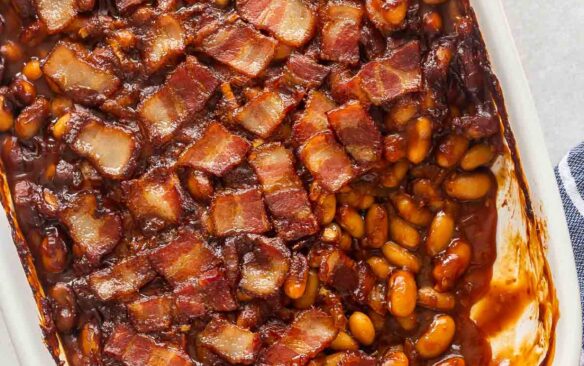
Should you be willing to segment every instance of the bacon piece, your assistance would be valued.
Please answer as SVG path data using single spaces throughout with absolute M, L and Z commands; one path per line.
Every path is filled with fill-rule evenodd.
M 178 286 L 174 291 L 176 297 L 175 304 L 177 316 L 180 320 L 187 321 L 205 314 L 210 311 L 225 312 L 233 311 L 237 309 L 237 303 L 232 293 L 232 290 L 226 277 L 225 272 L 222 268 L 214 268 L 207 271 L 198 277 Z
M 167 142 L 181 125 L 190 119 L 199 111 L 203 109 L 207 101 L 219 84 L 218 80 L 210 69 L 200 64 L 194 56 L 188 56 L 185 62 L 181 63 L 167 78 L 163 86 L 154 93 L 144 98 L 138 108 L 141 123 L 150 141 L 155 144 L 161 144 Z
M 104 121 L 89 113 L 85 112 L 73 112 L 66 127 L 67 131 L 63 138 L 69 145 L 74 152 L 90 161 L 100 173 L 109 178 L 118 180 L 126 178 L 131 175 L 135 167 L 137 158 L 140 152 L 141 148 L 139 141 L 134 136 L 135 134 L 123 127 L 105 123 Z
M 187 232 L 182 232 L 168 244 L 157 249 L 150 253 L 149 258 L 152 265 L 171 285 L 176 286 L 189 280 L 200 276 L 206 272 L 219 266 L 220 261 L 209 247 L 195 234 Z
M 300 101 L 297 95 L 287 93 L 283 91 L 269 90 L 265 90 L 236 111 L 234 117 L 236 121 L 249 131 L 263 138 L 268 138 L 282 122 L 288 112 Z
M 360 102 L 354 101 L 342 106 L 327 113 L 328 120 L 342 144 L 351 156 L 357 161 L 363 163 L 371 163 L 377 161 L 381 158 L 382 146 L 382 136 L 374 122 Z
M 357 302 L 367 303 L 369 294 L 375 285 L 375 277 L 368 266 L 364 263 L 356 262 L 345 254 L 340 250 L 332 250 L 322 256 L 319 271 L 319 279 L 324 283 L 330 285 L 339 291 L 351 294 Z
M 43 72 L 46 77 L 57 86 L 66 94 L 76 102 L 92 105 L 98 105 L 102 103 L 116 91 L 121 84 L 120 80 L 110 71 L 100 67 L 94 63 L 89 61 L 90 56 L 88 51 L 81 45 L 74 43 L 61 41 L 52 49 L 43 66 Z M 45 0 L 50 3 L 50 0 Z
M 240 364 L 249 365 L 253 364 L 260 349 L 261 343 L 259 335 L 229 322 L 229 321 L 220 318 L 216 318 L 209 322 L 205 328 L 199 335 L 202 345 L 208 348 L 232 364 Z
M 229 131 L 221 124 L 217 122 L 213 122 L 207 128 L 200 139 L 186 149 L 179 159 L 177 164 L 186 165 L 198 169 L 217 176 L 222 176 L 234 167 L 240 164 L 245 157 L 250 147 L 250 143 L 245 139 Z
M 261 194 L 258 189 L 253 188 L 234 191 L 227 191 L 215 195 L 210 208 L 212 226 L 216 235 L 222 237 L 240 233 L 249 233 L 260 234 L 270 230 L 270 224 L 268 220 Z
M 37 12 L 39 18 L 46 27 L 47 33 L 54 34 L 59 32 L 73 21 L 77 15 L 77 7 L 76 0 L 34 0 Z
M 330 67 L 318 64 L 316 61 L 309 57 L 298 53 L 293 53 L 289 58 L 286 65 L 286 69 L 288 76 L 292 81 L 295 84 L 308 88 L 314 88 L 319 86 L 323 81 L 330 71 Z
M 230 24 L 226 24 L 203 39 L 200 45 L 201 49 L 206 53 L 217 60 L 250 77 L 256 77 L 259 73 L 265 69 L 273 57 L 277 42 L 272 38 L 264 36 L 250 26 L 240 21 Z
M 323 132 L 311 137 L 300 149 L 300 157 L 306 167 L 320 184 L 325 188 L 332 192 L 336 192 L 352 179 L 355 177 L 356 173 L 349 158 L 342 148 L 336 141 L 331 132 Z
M 368 355 L 361 351 L 346 351 L 341 355 L 336 364 L 338 366 L 376 366 L 376 359 L 373 357 Z
M 316 18 L 311 9 L 300 0 L 237 0 L 237 9 L 243 18 L 253 24 L 256 28 L 270 32 L 273 36 L 284 43 L 295 47 L 299 47 L 303 45 L 312 37 L 316 23 Z
M 339 331 L 335 326 L 333 318 L 321 310 L 317 309 L 312 309 L 302 312 L 297 316 L 283 336 L 279 340 L 264 351 L 261 355 L 257 364 L 262 366 L 275 365 L 285 366 L 290 365 L 299 366 L 306 365 L 310 359 L 314 357 L 328 346 L 333 341 Z
M 323 21 L 320 57 L 324 60 L 340 62 L 350 64 L 356 64 L 359 60 L 359 44 L 361 23 L 364 11 L 360 3 L 346 1 L 348 2 L 329 2 L 323 10 Z
M 97 208 L 97 197 L 91 193 L 85 192 L 76 196 L 59 214 L 61 221 L 65 225 L 74 244 L 74 253 L 82 262 L 86 261 L 91 265 L 98 264 L 102 257 L 113 250 L 120 240 L 122 236 L 122 230 L 121 219 L 116 213 L 109 211 L 99 212 Z
M 272 215 L 274 225 L 280 237 L 284 240 L 295 240 L 316 233 L 319 228 L 315 217 L 312 212 L 308 197 L 300 179 L 296 173 L 292 153 L 279 143 L 262 145 L 254 150 L 249 156 L 249 160 L 259 179 L 266 203 Z
M 127 205 L 133 216 L 143 224 L 143 229 L 156 231 L 173 224 L 177 224 L 183 215 L 183 194 L 178 177 L 172 170 L 163 167 L 154 169 L 137 179 L 123 182 L 122 187 L 126 196 Z
M 152 269 L 146 256 L 136 256 L 113 265 L 113 266 L 91 273 L 88 279 L 89 286 L 99 299 L 103 301 L 118 300 L 129 296 L 138 292 L 140 288 L 149 282 L 156 276 L 156 272 Z
M 121 14 L 123 14 L 131 10 L 141 4 L 145 2 L 147 0 L 115 0 L 115 4 L 118 10 Z
M 186 46 L 185 41 L 185 36 L 184 31 L 178 19 L 169 14 L 163 14 L 155 20 L 147 35 L 146 44 L 143 53 L 143 57 L 145 64 L 147 73 L 153 73 L 165 66 L 182 54 Z
M 326 113 L 336 107 L 336 105 L 327 95 L 320 91 L 312 90 L 310 93 L 305 109 L 301 117 L 294 123 L 293 130 L 293 139 L 297 145 L 301 145 L 307 141 L 311 137 L 320 132 L 326 131 L 330 131 L 330 127 L 327 118 Z
M 270 238 L 254 235 L 248 235 L 245 240 L 248 240 L 252 245 L 251 249 L 242 255 L 243 263 L 241 267 L 241 277 L 239 286 L 244 292 L 253 296 L 262 297 L 267 297 L 276 293 L 284 282 L 286 278 L 290 263 L 290 251 L 279 238 Z
M 194 366 L 188 355 L 183 351 L 161 342 L 158 342 L 147 336 L 137 334 L 126 325 L 118 325 L 113 331 L 104 348 L 104 352 L 108 355 L 121 362 L 126 366 Z
M 467 138 L 476 140 L 494 135 L 499 132 L 499 119 L 492 113 L 485 108 L 485 107 L 480 106 L 476 114 L 459 117 L 453 119 L 452 124 L 454 127 L 461 130 Z
M 418 41 L 412 41 L 394 51 L 389 57 L 369 62 L 363 66 L 356 76 L 362 91 L 366 94 L 371 103 L 378 105 L 388 102 L 404 94 L 419 91 L 422 86 L 422 77 L 420 63 L 421 58 L 420 51 L 420 46 Z
M 135 328 L 140 332 L 151 332 L 167 330 L 171 325 L 172 321 L 173 303 L 173 297 L 169 295 L 160 295 L 143 298 L 132 302 L 127 305 L 128 313 Z

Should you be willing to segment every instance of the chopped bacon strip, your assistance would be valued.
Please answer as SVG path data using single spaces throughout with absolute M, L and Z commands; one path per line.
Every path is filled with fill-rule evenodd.
M 237 0 L 237 9 L 243 18 L 253 24 L 256 28 L 270 32 L 276 38 L 284 43 L 295 47 L 299 47 L 303 45 L 312 37 L 316 23 L 316 18 L 311 9 L 301 0 Z
M 249 158 L 250 163 L 255 170 L 262 187 L 266 203 L 272 215 L 274 224 L 279 236 L 285 240 L 295 240 L 316 233 L 319 228 L 315 217 L 312 212 L 308 197 L 302 183 L 295 170 L 293 156 L 291 152 L 278 143 L 262 145 L 253 151 Z
M 146 44 L 143 54 L 143 58 L 145 63 L 146 69 L 148 73 L 154 73 L 182 54 L 185 48 L 185 36 L 184 31 L 178 19 L 171 15 L 167 14 L 163 14 L 155 21 L 147 36 Z
M 331 132 L 323 132 L 311 137 L 300 149 L 300 157 L 306 167 L 321 185 L 332 192 L 336 192 L 352 179 L 355 177 L 355 171 L 348 156 L 337 142 Z
M 366 354 L 361 351 L 345 351 L 343 355 L 339 358 L 336 364 L 338 366 L 374 366 L 377 364 L 375 358 Z
M 247 130 L 263 138 L 268 138 L 282 122 L 286 115 L 299 101 L 298 97 L 295 95 L 273 90 L 265 90 L 247 103 L 237 111 L 234 117 L 236 121 L 240 123 Z
M 240 364 L 249 365 L 253 364 L 260 349 L 261 343 L 259 334 L 255 333 L 231 323 L 223 319 L 217 318 L 209 322 L 205 328 L 199 335 L 201 343 L 232 364 Z
M 98 264 L 102 257 L 113 250 L 120 240 L 122 236 L 122 227 L 120 217 L 115 213 L 110 211 L 98 212 L 97 205 L 97 198 L 94 194 L 85 192 L 78 195 L 59 213 L 59 217 L 67 229 L 74 243 L 74 254 L 83 261 L 87 261 L 91 265 Z
M 49 34 L 54 34 L 59 32 L 73 21 L 77 14 L 77 7 L 76 0 L 33 0 L 36 7 L 37 13 L 40 19 L 45 26 Z
M 326 66 L 318 64 L 316 61 L 309 57 L 301 54 L 293 53 L 289 58 L 286 66 L 286 70 L 293 83 L 308 88 L 318 87 L 323 81 L 330 71 L 330 68 Z
M 421 58 L 419 41 L 412 41 L 393 52 L 389 57 L 369 62 L 363 66 L 356 76 L 360 84 L 361 89 L 367 96 L 371 103 L 378 105 L 388 102 L 404 94 L 419 91 L 422 85 L 422 77 L 420 65 Z
M 195 234 L 187 232 L 181 233 L 168 244 L 153 251 L 149 256 L 150 261 L 155 269 L 170 283 L 174 286 L 176 286 L 200 275 L 220 265 L 220 261 L 209 247 Z
M 321 51 L 320 56 L 323 60 L 336 61 L 349 64 L 356 64 L 359 60 L 359 43 L 361 31 L 361 24 L 364 11 L 360 3 L 346 1 L 348 2 L 329 2 L 323 10 L 323 18 L 324 24 L 322 28 Z
M 156 276 L 156 272 L 152 269 L 148 260 L 145 256 L 137 256 L 118 263 L 110 267 L 94 272 L 89 275 L 88 282 L 91 289 L 101 301 L 117 300 L 122 299 L 138 292 L 140 288 L 149 282 Z
M 250 26 L 240 21 L 233 24 L 225 24 L 216 31 L 211 33 L 204 38 L 200 46 L 203 51 L 217 60 L 250 77 L 255 77 L 266 68 L 274 55 L 275 48 L 277 43 L 274 39 L 264 36 Z
M 280 287 L 285 281 L 290 264 L 290 252 L 281 240 L 277 238 L 271 238 L 255 235 L 249 235 L 243 238 L 251 248 L 247 247 L 240 248 L 240 256 L 242 257 L 241 276 L 239 286 L 244 292 L 253 296 L 262 297 L 266 297 L 277 293 Z
M 140 332 L 149 332 L 162 331 L 170 328 L 172 322 L 173 304 L 173 297 L 169 295 L 160 295 L 140 299 L 132 302 L 127 305 L 129 315 L 133 325 Z
M 204 315 L 209 311 L 226 312 L 237 310 L 237 303 L 232 293 L 232 290 L 226 277 L 225 271 L 221 268 L 214 268 L 197 277 L 175 288 L 174 293 L 176 297 L 175 302 L 176 312 L 179 319 L 186 321 Z
M 210 212 L 211 220 L 215 234 L 220 237 L 227 236 L 239 233 L 251 233 L 260 234 L 270 230 L 270 224 L 265 209 L 261 193 L 258 189 L 253 188 L 251 189 L 225 192 L 216 194 L 211 204 Z
M 125 128 L 106 123 L 97 117 L 87 112 L 73 112 L 67 126 L 67 131 L 64 138 L 74 152 L 90 161 L 100 173 L 109 178 L 114 179 L 123 179 L 131 175 L 134 169 L 141 147 L 138 140 L 136 139 L 135 134 Z
M 126 325 L 119 325 L 114 329 L 112 334 L 105 344 L 104 351 L 106 354 L 121 362 L 126 366 L 194 366 L 188 355 L 183 351 L 155 340 L 147 336 L 137 334 Z
M 137 108 L 141 123 L 151 142 L 157 144 L 161 144 L 169 140 L 180 126 L 194 116 L 194 114 L 204 108 L 207 101 L 219 84 L 218 80 L 210 69 L 200 64 L 194 56 L 188 56 L 186 61 L 179 65 L 167 78 L 163 86 L 154 93 L 146 97 Z
M 59 42 L 53 49 L 46 60 L 43 66 L 43 72 L 46 77 L 57 86 L 66 94 L 75 101 L 92 105 L 98 105 L 102 103 L 116 91 L 121 84 L 120 80 L 110 71 L 97 66 L 95 63 L 89 61 L 89 52 L 81 45 L 69 42 Z
M 299 366 L 306 365 L 310 359 L 314 357 L 323 350 L 333 341 L 339 331 L 335 326 L 333 318 L 329 315 L 322 311 L 317 309 L 312 309 L 303 312 L 298 315 L 292 323 L 284 335 L 275 343 L 265 350 L 260 356 L 258 364 L 262 366 L 275 365 L 279 365 L 284 366 L 289 365 Z
M 245 139 L 229 131 L 221 124 L 217 122 L 213 122 L 205 131 L 200 139 L 190 146 L 181 156 L 177 163 L 181 165 L 187 165 L 193 168 L 202 170 L 208 173 L 218 176 L 222 176 L 234 167 L 241 163 L 250 147 L 250 143 Z
M 343 144 L 348 152 L 356 161 L 364 163 L 371 163 L 380 159 L 382 150 L 382 136 L 374 122 L 360 102 L 353 101 L 342 106 L 327 113 L 328 120 L 342 144 Z
M 336 107 L 336 105 L 327 95 L 320 91 L 315 90 L 311 91 L 304 111 L 302 115 L 295 123 L 293 127 L 293 137 L 296 144 L 301 145 L 307 141 L 311 137 L 322 131 L 329 131 L 330 129 L 326 113 Z
M 345 254 L 340 250 L 331 250 L 322 257 L 319 269 L 319 278 L 324 283 L 330 285 L 339 291 L 352 294 L 356 301 L 363 302 L 367 302 L 369 294 L 375 285 L 375 278 L 369 267 L 364 263 L 356 262 Z
M 156 231 L 170 225 L 177 224 L 183 215 L 183 193 L 181 188 L 179 179 L 174 172 L 167 168 L 157 168 L 136 179 L 123 182 L 122 187 L 126 195 L 127 205 L 130 211 L 135 218 L 144 224 L 143 229 Z

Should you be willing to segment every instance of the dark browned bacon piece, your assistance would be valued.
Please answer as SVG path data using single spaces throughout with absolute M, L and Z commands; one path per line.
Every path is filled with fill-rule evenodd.
M 54 47 L 44 63 L 43 68 L 44 75 L 64 93 L 75 101 L 80 103 L 84 103 L 90 105 L 100 105 L 118 89 L 121 84 L 120 80 L 109 70 L 89 60 L 89 52 L 85 47 L 75 43 L 61 41 Z M 50 3 L 50 0 L 44 0 L 44 2 Z
M 162 331 L 170 328 L 173 317 L 173 306 L 174 300 L 172 296 L 168 295 L 157 295 L 139 299 L 128 304 L 127 307 L 130 318 L 134 327 L 140 332 L 149 332 Z
M 215 353 L 232 364 L 238 364 L 249 365 L 253 364 L 260 349 L 261 343 L 259 335 L 248 330 L 240 327 L 226 320 L 219 318 L 210 321 L 205 328 L 199 335 L 202 345 L 209 348 Z
M 319 277 L 321 281 L 329 285 L 342 292 L 351 294 L 358 302 L 366 302 L 369 294 L 375 284 L 375 277 L 367 265 L 363 263 L 356 262 L 345 254 L 340 250 L 331 250 L 324 254 L 321 261 L 319 271 Z
M 249 233 L 260 234 L 270 230 L 271 227 L 266 213 L 261 193 L 257 188 L 251 188 L 242 190 L 222 192 L 215 195 L 210 208 L 210 214 L 211 224 L 216 235 L 222 237 L 242 233 Z
M 89 275 L 88 280 L 89 286 L 101 301 L 119 300 L 134 294 L 138 292 L 140 288 L 149 282 L 156 276 L 156 272 L 152 268 L 148 260 L 145 256 L 140 255 L 123 261 L 101 270 L 95 272 Z
M 287 75 L 291 80 L 293 84 L 308 88 L 314 88 L 319 86 L 323 81 L 330 71 L 330 67 L 319 64 L 313 59 L 305 55 L 293 53 L 289 58 L 285 68 L 286 68 Z
M 183 215 L 183 194 L 179 179 L 171 169 L 165 168 L 157 168 L 136 179 L 123 182 L 122 187 L 126 195 L 127 205 L 134 217 L 144 225 L 142 230 L 159 230 L 167 226 L 177 224 Z
M 337 142 L 331 132 L 322 132 L 311 137 L 300 149 L 300 157 L 306 167 L 321 185 L 332 192 L 336 192 L 352 179 L 355 177 L 356 173 L 349 158 L 343 149 Z
M 74 152 L 90 161 L 101 174 L 109 178 L 118 180 L 128 178 L 133 172 L 141 147 L 136 134 L 123 127 L 107 123 L 91 113 L 85 112 L 73 112 L 67 124 L 64 139 Z
M 304 111 L 299 119 L 293 124 L 293 138 L 295 143 L 299 146 L 306 142 L 312 136 L 324 131 L 330 131 L 330 128 L 326 114 L 329 111 L 335 108 L 336 104 L 325 94 L 320 91 L 314 90 L 310 92 Z
M 312 309 L 303 312 L 298 315 L 281 338 L 274 344 L 268 348 L 261 354 L 257 364 L 263 366 L 300 366 L 305 365 L 315 356 L 325 348 L 333 341 L 339 331 L 335 326 L 333 318 L 321 310 L 316 309 Z
M 181 125 L 191 118 L 204 107 L 209 98 L 219 84 L 218 80 L 210 69 L 200 64 L 194 56 L 188 56 L 186 61 L 179 65 L 167 78 L 162 87 L 152 94 L 145 97 L 139 105 L 138 110 L 141 124 L 151 142 L 155 144 L 161 144 L 167 142 Z
M 327 113 L 328 120 L 339 139 L 349 154 L 357 161 L 363 163 L 372 163 L 381 159 L 382 141 L 382 136 L 370 115 L 360 102 L 354 101 L 342 106 Z
M 77 14 L 77 4 L 76 0 L 34 0 L 34 3 L 38 16 L 46 28 L 47 32 L 51 34 L 57 33 L 69 25 L 75 18 Z
M 295 47 L 299 47 L 303 45 L 312 37 L 316 23 L 316 18 L 313 13 L 312 9 L 301 0 L 238 0 L 236 3 L 237 9 L 243 18 L 251 23 L 258 29 L 267 31 L 279 40 L 287 44 Z
M 145 2 L 145 0 L 115 0 L 115 3 L 118 10 L 122 14 L 127 12 L 137 6 Z
M 291 152 L 278 143 L 262 145 L 254 150 L 249 156 L 249 160 L 259 179 L 266 203 L 272 215 L 274 226 L 280 237 L 285 240 L 295 240 L 316 233 L 318 226 L 316 219 L 312 212 L 308 197 L 300 179 L 296 173 L 294 166 L 294 160 Z
M 207 128 L 200 139 L 190 146 L 185 151 L 178 160 L 178 164 L 185 165 L 198 169 L 217 176 L 221 176 L 234 167 L 242 162 L 250 147 L 249 142 L 244 138 L 230 132 L 221 124 L 217 122 L 213 122 Z
M 106 210 L 100 212 L 97 207 L 98 201 L 97 197 L 93 193 L 87 192 L 83 192 L 78 195 L 60 211 L 59 218 L 65 226 L 74 243 L 74 252 L 76 257 L 82 262 L 87 261 L 89 265 L 96 265 L 104 255 L 112 251 L 122 237 L 122 226 L 120 217 L 116 213 Z
M 321 49 L 320 56 L 323 60 L 334 61 L 349 64 L 356 64 L 359 60 L 359 42 L 361 30 L 361 24 L 364 11 L 362 6 L 359 2 L 343 1 L 336 2 L 328 2 L 322 11 L 322 20 L 324 24 L 321 33 Z
M 104 348 L 104 352 L 126 366 L 193 366 L 193 363 L 185 352 L 174 347 L 157 341 L 147 336 L 136 334 L 128 325 L 117 325 L 112 334 L 107 341 Z
M 179 20 L 172 15 L 168 14 L 162 14 L 153 23 L 148 32 L 143 53 L 143 57 L 146 67 L 147 73 L 153 73 L 166 66 L 172 61 L 182 54 L 186 46 L 185 33 Z
M 225 24 L 204 38 L 200 45 L 201 50 L 219 61 L 248 76 L 255 77 L 266 68 L 273 57 L 277 41 L 271 38 L 264 36 L 252 27 L 240 21 L 233 24 Z

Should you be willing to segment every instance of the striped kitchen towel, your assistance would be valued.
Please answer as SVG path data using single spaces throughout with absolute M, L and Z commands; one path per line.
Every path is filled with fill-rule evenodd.
M 581 144 L 568 153 L 561 161 L 556 168 L 555 171 L 565 211 L 573 248 L 578 275 L 579 284 L 581 289 L 580 294 L 581 303 L 584 304 L 584 206 L 584 143 Z M 584 366 L 584 353 L 583 351 L 580 362 L 580 366 Z

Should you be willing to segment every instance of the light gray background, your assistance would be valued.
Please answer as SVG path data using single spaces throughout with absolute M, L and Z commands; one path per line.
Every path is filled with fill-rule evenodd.
M 581 21 L 584 17 L 584 0 L 502 0 L 504 4 L 512 31 L 527 75 L 545 135 L 547 147 L 554 166 L 569 149 L 584 140 L 584 26 Z M 1 363 L 7 365 L 18 365 L 1 315 L 0 317 L 0 355 Z

